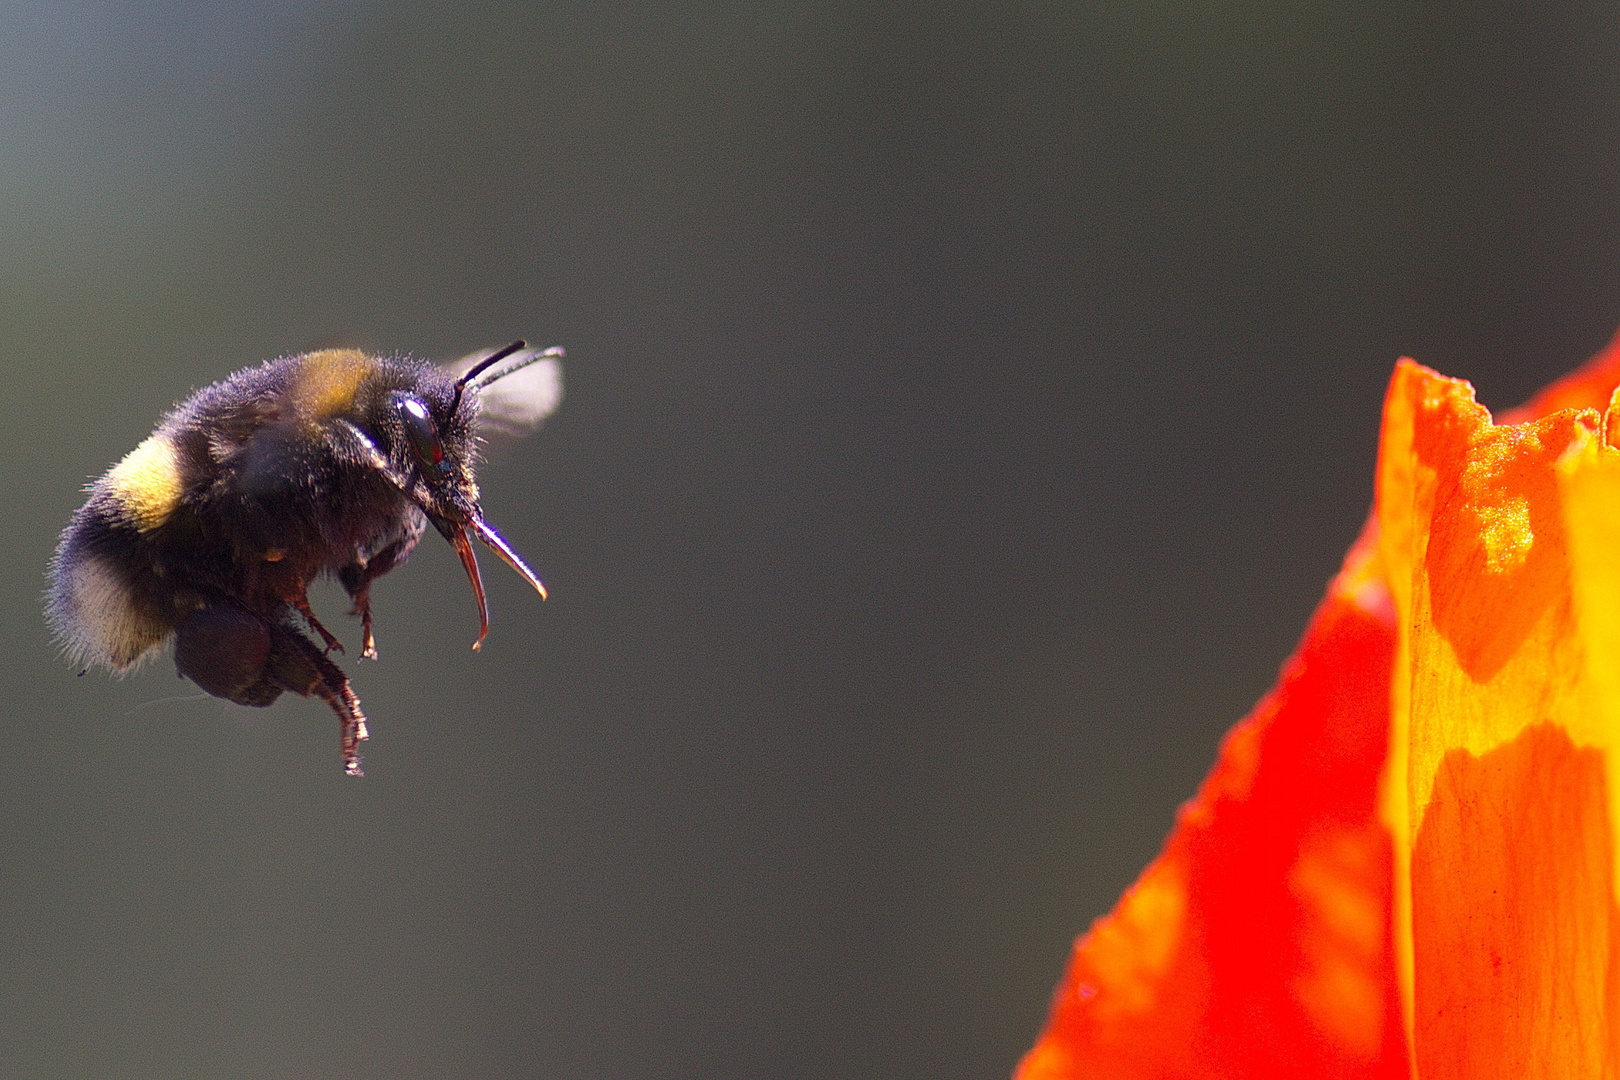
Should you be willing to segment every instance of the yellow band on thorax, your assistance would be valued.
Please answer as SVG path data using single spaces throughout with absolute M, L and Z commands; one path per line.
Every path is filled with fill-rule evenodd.
M 364 352 L 352 349 L 333 349 L 310 353 L 305 357 L 290 395 L 300 414 L 315 421 L 321 421 L 352 408 L 357 390 L 374 363 Z

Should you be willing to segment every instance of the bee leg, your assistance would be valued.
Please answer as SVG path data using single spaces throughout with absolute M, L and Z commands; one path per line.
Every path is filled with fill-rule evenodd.
M 194 611 L 177 626 L 174 657 L 178 672 L 191 680 L 209 694 L 242 704 L 258 707 L 268 706 L 281 692 L 278 687 L 261 685 L 272 646 L 271 628 L 262 618 L 234 605 L 222 604 Z
M 363 646 L 360 658 L 374 660 L 378 658 L 372 627 L 373 623 L 369 600 L 369 587 L 365 587 L 353 597 L 354 605 L 350 614 L 358 614 L 362 620 Z
M 233 604 L 225 603 L 195 611 L 176 627 L 175 656 L 177 670 L 211 695 L 252 707 L 267 707 L 285 691 L 323 698 L 338 716 L 341 725 L 340 742 L 347 774 L 362 775 L 358 746 L 369 737 L 365 717 L 344 673 L 312 642 L 287 622 L 272 622 Z
M 415 545 L 416 539 L 412 537 L 391 543 L 363 561 L 358 560 L 340 569 L 337 575 L 354 603 L 350 615 L 359 615 L 362 620 L 363 644 L 361 657 L 375 660 L 378 656 L 372 631 L 372 617 L 369 599 L 369 588 L 371 583 L 403 562 Z
M 317 618 L 308 602 L 307 595 L 302 592 L 290 601 L 297 609 L 311 629 L 321 637 L 328 653 L 335 650 L 341 653 L 346 652 L 342 643 L 323 626 Z
M 359 744 L 369 738 L 365 716 L 345 674 L 312 642 L 285 623 L 269 627 L 270 641 L 264 676 L 277 687 L 306 697 L 318 696 L 332 708 L 340 722 L 340 745 L 346 773 L 355 776 L 363 775 L 359 754 Z

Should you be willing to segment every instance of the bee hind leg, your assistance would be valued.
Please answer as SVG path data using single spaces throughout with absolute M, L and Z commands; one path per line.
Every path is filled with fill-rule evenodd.
M 220 604 L 192 612 L 177 626 L 174 656 L 177 670 L 209 694 L 242 704 L 258 707 L 267 706 L 282 692 L 272 684 L 265 686 L 264 677 L 272 646 L 271 628 L 261 617 L 234 605 Z
M 271 642 L 264 675 L 278 687 L 306 697 L 318 696 L 330 706 L 340 721 L 340 745 L 346 773 L 353 776 L 363 776 L 358 745 L 369 738 L 366 719 L 346 675 L 310 640 L 286 624 L 271 627 Z
M 362 775 L 358 745 L 368 738 L 366 719 L 345 674 L 316 645 L 295 628 L 290 611 L 284 621 L 271 621 L 234 604 L 222 603 L 193 612 L 177 626 L 174 652 L 177 670 L 209 694 L 251 707 L 267 707 L 286 690 L 305 697 L 317 696 L 328 703 L 340 720 L 340 745 L 347 774 Z

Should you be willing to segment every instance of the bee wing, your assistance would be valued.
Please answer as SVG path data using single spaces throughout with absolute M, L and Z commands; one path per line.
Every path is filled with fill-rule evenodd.
M 476 380 L 480 404 L 478 431 L 483 436 L 519 437 L 533 432 L 560 404 L 563 392 L 561 348 L 535 349 L 526 348 L 517 351 L 501 361 L 491 372 L 480 375 Z M 482 349 L 446 366 L 447 370 L 458 377 L 493 353 L 494 349 Z

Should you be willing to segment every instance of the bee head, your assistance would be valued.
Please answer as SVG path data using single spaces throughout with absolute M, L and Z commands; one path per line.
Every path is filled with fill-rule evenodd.
M 529 359 L 478 378 L 494 364 L 526 346 L 521 340 L 495 353 L 456 379 L 435 368 L 415 370 L 375 386 L 370 402 L 359 408 L 371 433 L 344 419 L 337 420 L 339 434 L 362 464 L 378 472 L 411 501 L 452 545 L 468 576 L 479 609 L 480 633 L 473 647 L 478 649 L 488 630 L 487 601 L 470 536 L 475 536 L 546 598 L 546 589 L 537 575 L 482 516 L 474 473 L 477 441 L 474 432 L 479 389 L 533 361 Z

